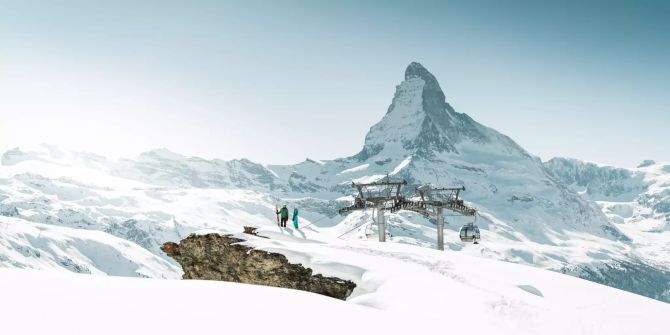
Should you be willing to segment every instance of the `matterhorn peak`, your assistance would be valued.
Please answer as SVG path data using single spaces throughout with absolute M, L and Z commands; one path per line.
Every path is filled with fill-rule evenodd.
M 407 67 L 405 71 L 405 79 L 406 81 L 410 80 L 414 78 L 419 78 L 424 81 L 425 84 L 423 88 L 425 90 L 432 91 L 435 96 L 434 98 L 443 103 L 445 102 L 445 97 L 441 89 L 437 80 L 434 75 L 427 70 L 423 65 L 417 62 L 411 62 Z
M 434 157 L 436 153 L 449 152 L 458 152 L 456 144 L 467 139 L 480 143 L 487 142 L 489 135 L 483 127 L 464 114 L 456 113 L 452 107 L 448 104 L 436 78 L 421 64 L 417 62 L 412 62 L 406 67 L 404 80 L 397 88 L 392 102 L 386 114 L 382 120 L 371 128 L 366 137 L 365 146 L 358 158 L 366 158 L 387 151 L 386 155 L 400 152 L 427 157 Z
M 416 77 L 420 78 L 424 80 L 428 79 L 431 80 L 436 81 L 435 77 L 421 64 L 417 62 L 411 62 L 407 67 L 405 71 L 405 80 L 408 80 L 412 78 Z

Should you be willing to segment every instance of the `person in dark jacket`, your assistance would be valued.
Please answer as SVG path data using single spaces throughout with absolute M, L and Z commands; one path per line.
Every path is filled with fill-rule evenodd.
M 279 214 L 281 219 L 280 227 L 286 227 L 286 222 L 287 222 L 289 217 L 289 213 L 288 209 L 285 204 L 279 211 L 277 214 Z

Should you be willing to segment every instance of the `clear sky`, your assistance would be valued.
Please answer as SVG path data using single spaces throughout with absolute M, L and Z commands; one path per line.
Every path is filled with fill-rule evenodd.
M 566 156 L 631 168 L 644 158 L 670 162 L 670 18 L 670 1 L 176 1 L 62 1 L 0 0 L 0 150 L 43 142 L 115 156 L 128 156 L 162 146 L 187 155 L 227 159 L 244 157 L 265 163 L 295 163 L 306 158 L 329 159 L 354 154 L 361 149 L 366 131 L 384 115 L 410 61 L 422 62 L 438 79 L 450 103 L 461 112 L 512 137 L 528 151 L 541 157 Z

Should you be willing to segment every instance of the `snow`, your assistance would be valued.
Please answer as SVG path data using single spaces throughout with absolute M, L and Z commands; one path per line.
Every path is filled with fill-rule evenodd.
M 177 278 L 181 277 L 181 270 L 174 262 L 166 260 L 155 255 L 136 244 L 100 231 L 91 231 L 34 223 L 15 218 L 0 217 L 0 267 L 24 268 L 51 271 L 86 273 L 97 275 L 107 275 L 136 277 Z
M 382 120 L 371 128 L 365 139 L 365 146 L 383 145 L 384 151 L 379 155 L 384 155 L 390 157 L 395 157 L 400 153 L 405 151 L 402 146 L 403 140 L 416 138 L 420 133 L 422 125 L 426 116 L 423 110 L 422 101 L 422 93 L 425 85 L 425 81 L 417 76 L 404 81 L 397 87 L 395 95 L 392 102 L 393 108 L 392 112 L 385 114 Z
M 583 187 L 586 183 L 588 187 L 583 196 L 596 202 L 604 213 L 612 223 L 627 236 L 633 240 L 636 254 L 661 268 L 670 268 L 670 216 L 670 174 L 667 170 L 668 163 L 648 161 L 634 169 L 627 169 L 597 166 L 591 166 L 587 163 L 576 160 L 563 159 L 562 166 L 551 166 L 563 179 L 572 180 L 579 180 L 579 171 L 584 171 L 585 176 L 591 177 L 569 186 L 574 189 Z
M 355 183 L 370 183 L 381 179 L 387 176 L 382 174 L 377 174 L 375 175 L 364 176 L 362 177 L 356 178 L 352 180 L 351 181 Z
M 7 334 L 61 334 L 65 335 L 88 334 L 110 335 L 127 334 L 200 334 L 237 332 L 247 334 L 313 334 L 318 329 L 318 334 L 341 334 L 361 331 L 366 332 L 403 330 L 422 329 L 421 325 L 407 324 L 393 325 L 383 321 L 388 314 L 369 308 L 301 291 L 221 282 L 161 280 L 66 275 L 54 273 L 0 269 L 0 285 L 3 291 L 3 303 L 0 307 L 0 329 Z
M 306 239 L 279 233 L 275 227 L 260 230 L 259 235 L 271 238 L 247 237 L 247 244 L 261 249 L 283 253 L 293 262 L 300 262 L 320 273 L 353 280 L 359 285 L 347 302 L 403 314 L 403 319 L 422 318 L 424 323 L 445 325 L 445 330 L 476 333 L 517 334 L 598 334 L 661 333 L 670 305 L 565 275 L 531 267 L 481 258 L 462 253 L 444 252 L 410 245 L 349 240 L 343 241 L 308 231 Z M 476 323 L 476 327 L 461 322 L 464 314 L 471 315 Z M 467 244 L 466 249 L 482 250 L 479 246 Z
M 354 172 L 357 172 L 366 170 L 369 166 L 369 164 L 367 163 L 355 167 L 344 170 L 339 173 L 340 175 L 343 174 Z
M 352 203 L 354 202 L 355 198 L 354 196 L 348 195 L 347 196 L 343 196 L 336 199 L 335 200 L 339 202 Z
M 137 157 L 141 160 L 145 159 L 174 160 L 182 160 L 186 159 L 186 157 L 177 153 L 173 152 L 166 148 L 155 149 L 144 153 Z
M 351 297 L 345 302 L 309 293 L 285 289 L 221 282 L 119 278 L 68 274 L 61 272 L 0 269 L 0 285 L 3 289 L 3 303 L 0 307 L 0 328 L 9 333 L 85 334 L 95 330 L 96 334 L 140 333 L 208 333 L 220 329 L 250 333 L 262 332 L 308 334 L 318 333 L 331 334 L 353 333 L 466 332 L 474 334 L 663 334 L 670 305 L 568 276 L 531 267 L 485 259 L 454 252 L 444 252 L 402 244 L 339 240 L 309 229 L 303 229 L 306 237 L 292 236 L 276 227 L 267 227 L 258 232 L 269 239 L 240 234 L 249 244 L 260 249 L 284 253 L 292 262 L 300 262 L 320 273 L 354 280 L 358 285 Z M 208 230 L 197 233 L 211 233 L 217 230 Z M 36 310 L 35 301 L 41 302 Z
M 306 160 L 311 161 L 320 165 L 324 165 L 326 164 L 325 162 L 321 160 L 308 158 L 308 159 Z
M 278 174 L 271 169 L 266 165 L 263 165 L 263 167 L 275 177 L 279 179 L 280 178 Z
M 411 162 L 412 157 L 411 155 L 406 158 L 399 164 L 395 167 L 395 169 L 388 175 L 395 175 L 397 174 L 403 169 Z

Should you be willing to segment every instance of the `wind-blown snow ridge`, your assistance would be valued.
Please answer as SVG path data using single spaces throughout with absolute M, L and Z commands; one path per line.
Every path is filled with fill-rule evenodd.
M 412 156 L 408 156 L 408 157 L 404 159 L 401 163 L 396 166 L 393 171 L 388 174 L 390 175 L 395 175 L 397 174 L 403 169 L 411 162 Z
M 369 164 L 367 163 L 359 166 L 358 166 L 344 170 L 337 174 L 339 174 L 340 175 L 353 172 L 357 172 L 366 170 L 369 166 Z

